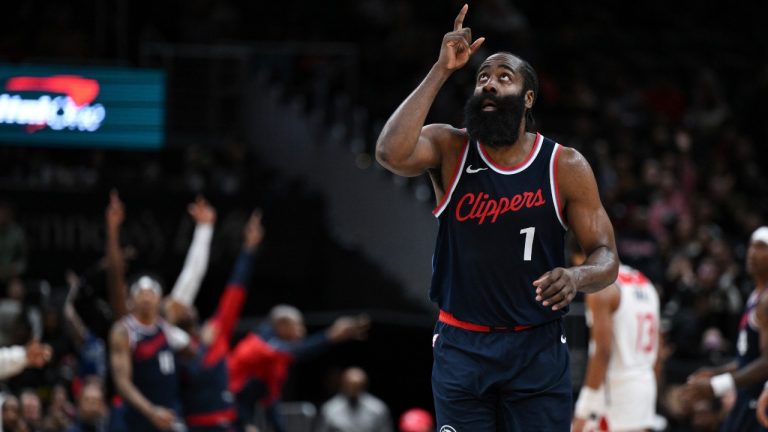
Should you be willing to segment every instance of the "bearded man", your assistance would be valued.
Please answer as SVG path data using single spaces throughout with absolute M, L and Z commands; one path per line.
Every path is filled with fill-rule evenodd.
M 376 159 L 389 170 L 403 176 L 430 175 L 438 204 L 434 211 L 439 227 L 434 255 L 430 298 L 441 308 L 433 339 L 434 358 L 432 381 L 438 431 L 570 431 L 572 401 L 568 351 L 562 318 L 578 291 L 591 294 L 615 282 L 619 266 L 612 225 L 602 205 L 593 173 L 584 156 L 533 131 L 532 110 L 539 90 L 536 72 L 525 60 L 508 53 L 496 53 L 485 59 L 477 71 L 474 92 L 465 107 L 466 130 L 443 124 L 423 125 L 438 91 L 454 71 L 464 67 L 485 39 L 472 40 L 470 29 L 462 26 L 468 8 L 465 4 L 454 22 L 454 29 L 444 36 L 438 59 L 426 77 L 389 118 L 377 142 Z M 565 267 L 564 234 L 570 228 L 587 258 L 582 265 Z

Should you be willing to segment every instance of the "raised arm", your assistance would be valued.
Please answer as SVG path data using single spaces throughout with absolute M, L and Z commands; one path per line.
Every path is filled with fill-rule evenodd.
M 88 336 L 88 330 L 78 314 L 74 305 L 75 300 L 78 294 L 80 285 L 80 280 L 74 272 L 68 270 L 66 277 L 69 288 L 69 291 L 65 299 L 64 308 L 64 315 L 67 328 L 73 342 L 78 349 L 81 348 Z
M 207 321 L 203 330 L 203 343 L 215 347 L 209 351 L 220 351 L 224 352 L 228 349 L 230 340 L 246 299 L 248 281 L 250 280 L 252 270 L 253 256 L 263 237 L 264 233 L 261 221 L 261 212 L 257 210 L 252 213 L 243 230 L 243 246 L 240 254 L 237 259 L 228 283 L 220 299 L 218 308 L 212 318 Z
M 361 341 L 366 339 L 371 325 L 371 319 L 365 314 L 360 314 L 355 316 L 343 316 L 336 319 L 333 324 L 324 331 L 314 333 L 307 337 L 300 343 L 287 346 L 289 351 L 297 362 L 303 362 L 314 358 L 333 345 L 339 344 L 350 341 Z
M 123 204 L 117 192 L 114 189 L 110 194 L 110 202 L 105 212 L 106 228 L 106 248 L 107 278 L 110 302 L 113 312 L 115 321 L 123 317 L 128 313 L 127 306 L 127 287 L 125 279 L 125 264 L 123 252 L 120 246 L 120 229 L 124 220 L 125 213 Z
M 447 125 L 435 125 L 423 126 L 431 106 L 440 89 L 453 72 L 464 66 L 483 42 L 485 38 L 479 38 L 472 43 L 471 29 L 462 26 L 468 7 L 464 4 L 454 23 L 454 30 L 446 34 L 443 39 L 438 60 L 421 83 L 396 110 L 387 121 L 377 141 L 376 148 L 376 158 L 384 167 L 397 174 L 405 176 L 416 176 L 424 173 L 427 169 L 440 167 L 443 162 L 441 144 L 453 128 Z
M 202 197 L 197 197 L 195 202 L 189 205 L 189 213 L 196 222 L 195 232 L 186 257 L 183 269 L 177 279 L 170 295 L 172 299 L 190 307 L 193 304 L 208 266 L 211 240 L 213 235 L 213 229 L 216 218 L 216 210 Z
M 563 147 L 556 162 L 557 183 L 567 221 L 586 257 L 584 264 L 566 268 L 557 268 L 547 273 L 533 283 L 537 288 L 537 299 L 545 306 L 551 306 L 553 310 L 561 309 L 570 303 L 578 291 L 592 293 L 601 290 L 616 281 L 619 264 L 612 224 L 601 202 L 595 178 L 590 165 L 583 156 L 574 149 Z
M 604 290 L 586 296 L 585 299 L 591 323 L 590 332 L 590 350 L 584 383 L 575 407 L 573 432 L 582 432 L 586 420 L 593 416 L 599 418 L 606 414 L 606 397 L 603 387 L 611 355 L 613 336 L 613 314 L 618 308 L 620 300 L 620 291 L 616 285 L 612 285 Z
M 113 381 L 118 391 L 123 398 L 157 427 L 162 430 L 170 430 L 176 419 L 174 412 L 163 407 L 153 405 L 138 389 L 133 383 L 130 344 L 127 330 L 122 323 L 118 322 L 113 325 L 110 335 L 110 358 Z

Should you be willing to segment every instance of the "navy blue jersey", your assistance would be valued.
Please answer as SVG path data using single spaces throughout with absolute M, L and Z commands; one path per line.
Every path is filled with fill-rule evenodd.
M 537 303 L 533 281 L 554 268 L 565 266 L 564 237 L 566 230 L 558 195 L 556 162 L 561 146 L 537 133 L 530 155 L 521 164 L 510 168 L 501 167 L 494 163 L 478 142 L 470 138 L 465 145 L 451 182 L 446 186 L 445 195 L 433 213 L 438 218 L 439 228 L 433 260 L 433 273 L 430 296 L 441 308 L 461 320 L 491 326 L 537 325 L 559 318 L 567 312 L 567 308 L 556 311 Z
M 758 359 L 761 355 L 760 344 L 760 335 L 756 314 L 756 310 L 762 294 L 754 290 L 746 303 L 739 327 L 739 333 L 737 341 L 737 358 L 739 369 Z M 743 390 L 747 390 L 755 395 L 759 395 L 763 388 L 762 382 Z
M 753 291 L 746 304 L 739 326 L 739 334 L 737 342 L 737 358 L 739 370 L 761 357 L 759 326 L 757 322 L 756 309 L 764 292 Z M 756 401 L 763 389 L 763 380 L 738 390 L 736 400 L 720 430 L 724 432 L 745 431 L 762 431 L 767 430 L 758 424 L 755 411 Z
M 180 415 L 180 404 L 175 354 L 171 346 L 167 332 L 166 323 L 159 321 L 152 325 L 143 325 L 130 315 L 122 320 L 128 331 L 132 355 L 132 381 L 139 391 L 150 401 L 154 404 L 171 409 Z M 155 430 L 144 416 L 127 403 L 125 417 L 126 423 L 131 430 Z
M 187 425 L 191 427 L 202 426 L 216 426 L 227 427 L 234 424 L 236 414 L 234 404 L 234 398 L 229 389 L 229 376 L 227 368 L 227 357 L 223 355 L 214 356 L 210 347 L 201 346 L 195 358 L 180 360 L 181 396 Z

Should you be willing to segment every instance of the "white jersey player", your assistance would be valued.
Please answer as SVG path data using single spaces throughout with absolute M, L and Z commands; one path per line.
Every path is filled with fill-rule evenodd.
M 590 338 L 589 357 L 585 380 L 575 407 L 573 432 L 585 432 L 605 430 L 620 432 L 650 430 L 654 425 L 657 390 L 655 369 L 657 364 L 659 341 L 659 299 L 655 288 L 646 276 L 629 266 L 621 265 L 616 283 L 601 291 L 585 297 L 587 308 L 587 323 L 590 327 Z

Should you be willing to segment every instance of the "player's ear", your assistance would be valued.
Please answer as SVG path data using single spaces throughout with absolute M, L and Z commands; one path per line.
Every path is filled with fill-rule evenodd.
M 527 90 L 525 96 L 525 105 L 528 109 L 532 108 L 535 101 L 535 94 L 533 90 Z

